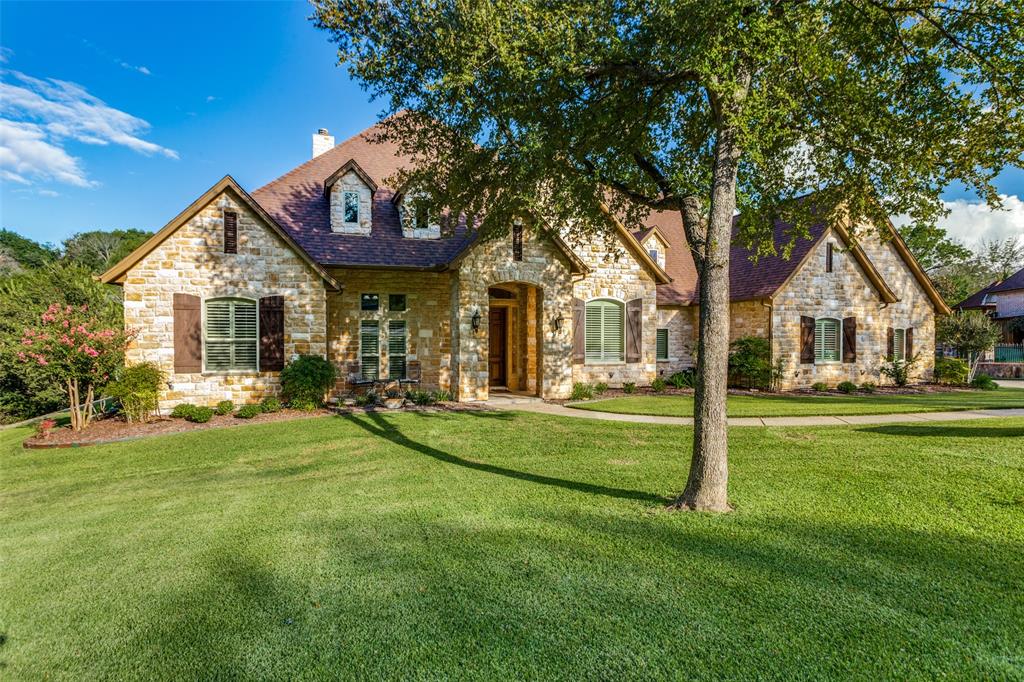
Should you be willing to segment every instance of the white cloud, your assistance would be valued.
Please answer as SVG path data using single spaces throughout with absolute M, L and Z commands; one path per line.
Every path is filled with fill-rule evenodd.
M 136 71 L 145 75 L 151 75 L 151 71 L 145 66 L 136 66 L 126 62 L 120 61 L 119 63 L 123 68 Z
M 992 210 L 985 203 L 963 200 L 947 201 L 943 202 L 950 214 L 938 221 L 939 226 L 945 228 L 950 237 L 958 240 L 970 246 L 976 245 L 982 241 L 1004 240 L 1014 236 L 1024 244 L 1024 201 L 1017 195 L 1002 195 L 1004 210 Z
M 37 192 L 40 196 L 51 197 L 56 197 L 60 196 L 58 192 L 51 190 L 45 189 L 41 189 Z
M 206 102 L 209 103 L 214 101 L 218 99 L 218 98 L 212 95 L 208 95 L 206 98 Z
M 78 84 L 54 79 L 41 80 L 16 71 L 0 71 L 0 77 L 12 76 L 15 82 L 0 81 L 0 136 L 0 170 L 4 178 L 16 182 L 27 182 L 32 178 L 46 178 L 85 187 L 97 184 L 88 179 L 78 159 L 67 153 L 63 147 L 67 139 L 90 145 L 119 145 L 147 155 L 161 155 L 176 160 L 178 152 L 141 138 L 151 127 L 146 121 L 109 106 Z
M 0 63 L 7 63 L 13 55 L 15 53 L 11 49 L 6 47 L 0 46 Z

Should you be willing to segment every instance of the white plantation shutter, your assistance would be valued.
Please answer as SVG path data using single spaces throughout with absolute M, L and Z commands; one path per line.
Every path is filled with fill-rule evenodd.
M 610 300 L 595 300 L 586 303 L 585 326 L 586 341 L 585 346 L 586 360 L 598 362 L 620 362 L 624 360 L 624 304 Z
M 388 327 L 388 378 L 393 379 L 406 379 L 406 361 L 407 349 L 406 322 L 402 320 L 390 320 Z
M 377 321 L 371 320 L 362 320 L 360 326 L 360 355 L 361 377 L 366 380 L 375 380 L 379 378 L 379 347 L 379 326 Z
M 838 320 L 829 318 L 825 318 L 816 320 L 816 325 L 814 341 L 815 362 L 838 362 L 840 358 L 840 324 Z
M 239 299 L 214 299 L 206 302 L 205 363 L 206 369 L 214 371 L 253 370 L 257 369 L 257 302 Z

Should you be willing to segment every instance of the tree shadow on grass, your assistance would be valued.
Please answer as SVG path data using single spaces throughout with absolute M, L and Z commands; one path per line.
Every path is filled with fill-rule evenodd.
M 375 411 L 369 411 L 361 415 L 341 415 L 343 419 L 362 428 L 371 434 L 385 439 L 404 448 L 423 454 L 445 463 L 479 471 L 537 484 L 560 487 L 567 490 L 642 502 L 647 504 L 658 505 L 668 503 L 668 498 L 651 493 L 570 480 L 517 470 L 492 464 L 474 461 L 443 451 L 412 439 L 405 435 L 394 423 Z M 496 418 L 506 420 L 514 417 L 506 413 L 466 412 L 478 418 Z
M 984 426 L 950 426 L 939 423 L 932 423 L 925 425 L 899 425 L 895 424 L 860 428 L 855 430 L 862 432 L 906 437 L 959 438 L 999 438 L 1024 437 L 1024 427 Z

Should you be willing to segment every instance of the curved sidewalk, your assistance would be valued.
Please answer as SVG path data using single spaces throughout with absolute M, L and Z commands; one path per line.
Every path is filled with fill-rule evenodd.
M 882 424 L 908 422 L 937 422 L 1016 417 L 1024 417 L 1024 408 L 996 409 L 868 415 L 844 416 L 743 417 L 728 418 L 729 426 L 826 426 Z M 524 411 L 574 418 L 590 419 L 650 424 L 681 425 L 693 425 L 693 418 L 624 414 L 575 409 L 560 405 L 535 401 L 499 400 L 488 400 L 487 406 L 498 409 Z

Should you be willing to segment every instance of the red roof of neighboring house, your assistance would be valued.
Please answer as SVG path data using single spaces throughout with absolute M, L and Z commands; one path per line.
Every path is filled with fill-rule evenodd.
M 1023 268 L 992 287 L 989 293 L 994 293 L 1024 289 L 1024 268 Z

